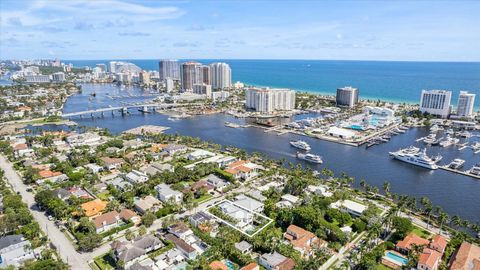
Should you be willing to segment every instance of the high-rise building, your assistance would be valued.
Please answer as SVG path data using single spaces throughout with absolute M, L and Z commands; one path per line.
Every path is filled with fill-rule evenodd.
M 211 97 L 212 89 L 211 85 L 206 84 L 202 83 L 203 84 L 194 84 L 193 87 L 193 93 L 198 94 L 206 95 L 209 99 Z
M 212 63 L 211 65 L 210 63 L 211 82 L 213 90 L 214 89 L 223 89 L 231 87 L 232 83 L 231 69 L 230 68 L 228 64 L 224 63 Z
M 28 75 L 30 76 L 25 76 L 25 82 L 28 83 L 49 83 L 50 81 L 50 76 L 46 75 Z
M 165 81 L 166 91 L 168 92 L 172 92 L 174 89 L 174 82 L 172 78 L 166 78 Z
M 457 104 L 457 116 L 464 117 L 469 117 L 473 116 L 474 106 L 476 94 L 468 93 L 468 91 L 460 91 Z
M 198 68 L 201 70 L 199 70 L 201 78 L 201 82 L 204 84 L 211 85 L 211 71 L 210 66 L 203 65 Z
M 59 58 L 56 58 L 54 63 L 53 66 L 57 67 L 61 67 L 61 62 Z
M 287 89 L 281 89 L 259 88 L 250 88 L 246 90 L 246 107 L 249 109 L 253 109 L 258 112 L 266 113 L 270 113 L 276 111 L 287 111 L 295 109 L 295 91 Z
M 52 74 L 52 81 L 57 82 L 64 82 L 65 80 L 65 74 L 62 72 L 57 72 Z
M 139 79 L 140 83 L 146 85 L 150 84 L 150 73 L 146 71 L 143 71 L 139 73 Z
M 159 61 L 159 76 L 160 80 L 166 80 L 166 78 L 171 78 L 172 80 L 179 81 L 180 79 L 180 66 L 177 60 L 168 59 L 164 59 Z
M 191 61 L 182 64 L 181 79 L 181 89 L 184 91 L 193 91 L 193 85 L 202 83 L 202 77 L 200 72 L 200 68 L 201 64 L 197 62 Z
M 451 109 L 450 102 L 451 104 L 451 96 L 452 92 L 444 90 L 422 90 L 420 104 L 420 110 L 422 113 L 426 112 L 430 114 L 444 118 L 446 118 L 449 116 Z
M 99 69 L 103 72 L 107 72 L 107 69 L 105 64 L 101 63 L 102 64 L 96 64 L 96 67 L 101 68 Z
M 336 94 L 336 105 L 339 106 L 343 106 L 354 107 L 356 103 L 358 103 L 359 94 L 359 90 L 360 89 L 349 86 L 345 86 L 347 87 L 338 88 Z
M 117 62 L 115 61 L 111 61 L 110 63 L 109 61 L 110 71 L 109 69 L 110 73 L 114 74 L 115 72 L 116 74 L 116 66 Z

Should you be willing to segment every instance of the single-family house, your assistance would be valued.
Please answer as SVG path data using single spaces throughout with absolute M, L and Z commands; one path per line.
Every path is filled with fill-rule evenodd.
M 114 241 L 111 245 L 113 252 L 115 261 L 122 261 L 125 269 L 129 269 L 131 266 L 137 262 L 147 258 L 147 253 L 157 250 L 165 246 L 158 238 L 150 234 L 146 234 L 148 235 L 141 236 L 130 242 L 126 242 Z
M 476 269 L 474 270 L 480 269 L 480 246 L 467 242 L 463 242 L 460 246 L 454 253 L 451 257 L 447 267 L 448 270 L 467 270 Z
M 96 174 L 102 171 L 103 171 L 103 167 L 100 166 L 96 164 L 92 163 L 90 164 L 86 164 L 84 167 L 88 169 L 91 173 Z
M 35 254 L 31 246 L 30 242 L 23 237 L 23 235 L 9 235 L 0 237 L 0 268 L 7 268 L 7 266 L 13 266 L 17 267 L 23 264 L 24 261 L 30 260 L 35 258 Z
M 165 239 L 174 243 L 177 249 L 179 249 L 187 259 L 192 260 L 196 258 L 197 257 L 197 253 L 196 249 L 189 244 L 183 240 L 172 234 L 166 234 Z
M 264 208 L 264 204 L 261 202 L 249 197 L 242 194 L 235 196 L 235 200 L 234 203 L 244 208 L 254 212 L 263 212 Z
M 125 191 L 128 190 L 133 187 L 132 183 L 129 182 L 120 177 L 117 177 L 107 183 L 113 185 L 115 188 L 121 191 Z
M 284 238 L 290 242 L 294 248 L 300 252 L 302 256 L 309 256 L 312 254 L 312 250 L 315 248 L 327 247 L 327 243 L 321 239 L 317 238 L 315 234 L 293 224 L 289 226 L 284 234 Z
M 124 159 L 118 158 L 102 157 L 101 160 L 103 161 L 105 170 L 106 169 L 111 170 L 119 169 L 124 162 L 126 161 L 122 160 Z
M 216 155 L 212 152 L 206 150 L 200 149 L 198 149 L 188 154 L 187 157 L 188 160 L 195 160 L 204 159 L 206 158 L 215 156 Z
M 169 186 L 163 183 L 156 186 L 155 189 L 157 192 L 159 200 L 163 202 L 167 202 L 172 201 L 175 203 L 179 203 L 181 202 L 183 198 L 183 194 L 181 192 L 174 190 Z
M 190 222 L 193 226 L 198 227 L 203 224 L 205 224 L 212 223 L 214 220 L 211 216 L 206 213 L 202 211 L 200 211 L 190 216 L 189 219 Z
M 135 200 L 134 203 L 134 209 L 139 213 L 143 215 L 144 214 L 148 211 L 152 212 L 156 212 L 161 206 L 161 202 L 157 199 L 150 195 L 148 195 L 144 197 L 145 198 Z
M 245 241 L 240 241 L 242 242 L 235 243 L 234 246 L 237 250 L 243 254 L 247 254 L 251 253 L 252 249 L 252 245 L 249 243 Z
M 161 173 L 165 171 L 172 172 L 174 172 L 174 166 L 170 165 L 172 164 L 164 163 L 154 162 L 150 164 L 144 171 L 147 175 L 152 176 L 156 174 Z
M 176 236 L 181 239 L 186 240 L 189 236 L 193 235 L 193 232 L 185 223 L 181 222 L 177 222 L 168 227 L 168 232 Z
M 262 167 L 249 161 L 241 160 L 234 162 L 227 166 L 225 170 L 225 172 L 232 174 L 235 179 L 240 180 L 247 181 L 258 175 L 258 173 L 262 168 Z
M 166 152 L 168 155 L 173 156 L 178 153 L 183 153 L 187 151 L 188 149 L 188 147 L 184 145 L 172 144 L 170 144 L 164 148 L 163 149 L 162 151 Z
M 344 212 L 348 213 L 353 216 L 357 217 L 362 215 L 362 214 L 368 207 L 360 203 L 353 201 L 349 200 L 346 200 L 342 201 L 338 201 L 331 204 L 330 207 L 333 208 L 337 209 Z
M 147 181 L 148 181 L 148 175 L 147 175 L 144 173 L 137 170 L 132 170 L 132 171 L 126 174 L 126 179 L 131 183 L 135 185 L 136 184 L 143 183 Z
M 272 252 L 274 253 L 266 253 L 259 257 L 258 261 L 260 265 L 264 267 L 268 270 L 290 270 L 294 269 L 295 265 L 295 262 L 290 258 L 288 258 L 276 252 Z
M 101 215 L 102 211 L 106 208 L 107 204 L 107 203 L 99 199 L 97 199 L 81 204 L 81 208 L 82 208 L 84 212 L 86 217 L 91 218 Z
M 252 262 L 241 268 L 239 269 L 242 270 L 260 270 L 260 268 L 258 264 L 254 262 Z
M 221 192 L 225 188 L 229 186 L 230 184 L 229 182 L 219 177 L 214 174 L 209 174 L 209 175 L 203 178 L 203 180 L 206 180 L 207 184 L 213 187 L 214 187 L 214 189 Z

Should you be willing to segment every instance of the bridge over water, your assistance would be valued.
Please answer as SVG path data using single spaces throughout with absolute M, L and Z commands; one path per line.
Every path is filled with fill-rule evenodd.
M 127 114 L 129 109 L 137 108 L 139 110 L 143 112 L 150 112 L 149 108 L 155 110 L 159 110 L 172 108 L 177 107 L 186 106 L 187 104 L 164 103 L 144 103 L 146 104 L 132 105 L 111 107 L 95 109 L 76 112 L 68 113 L 63 113 L 61 116 L 65 118 L 77 116 L 89 115 L 93 115 L 97 113 L 103 114 L 106 112 L 110 112 L 115 113 L 113 112 L 118 111 L 123 114 Z

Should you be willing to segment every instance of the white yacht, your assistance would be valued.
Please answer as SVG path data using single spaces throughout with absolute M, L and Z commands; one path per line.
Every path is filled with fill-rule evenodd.
M 434 144 L 436 141 L 436 133 L 431 133 L 426 137 L 424 138 L 423 142 L 427 144 Z
M 438 126 L 439 125 L 435 124 L 431 126 L 430 129 L 431 132 L 437 132 L 441 130 L 443 130 L 443 128 Z
M 462 131 L 464 132 L 460 132 L 459 135 L 460 137 L 465 138 L 469 138 L 473 135 L 471 133 L 467 131 Z
M 448 131 L 447 129 L 445 133 L 448 135 L 454 135 L 454 130 L 452 129 L 448 129 Z
M 472 167 L 468 172 L 471 174 L 478 175 L 480 175 L 480 163 L 478 163 Z
M 304 141 L 298 140 L 296 141 L 290 141 L 290 145 L 296 148 L 303 149 L 301 150 L 309 151 L 311 148 L 309 144 Z
M 457 158 L 453 160 L 448 166 L 449 168 L 453 169 L 457 169 L 463 166 L 465 162 L 465 160 L 459 159 Z
M 321 156 L 308 153 L 307 154 L 297 153 L 297 158 L 313 163 L 315 163 L 319 164 L 323 163 Z
M 435 157 L 429 157 L 426 153 L 426 149 L 420 150 L 419 148 L 412 146 L 397 151 L 388 153 L 394 158 L 404 162 L 430 169 L 436 169 L 439 167 L 436 163 L 440 161 L 442 157 L 439 155 Z
M 444 141 L 440 142 L 440 145 L 443 147 L 447 147 L 458 143 L 459 141 L 459 139 L 458 138 L 454 138 L 449 135 L 448 135 Z

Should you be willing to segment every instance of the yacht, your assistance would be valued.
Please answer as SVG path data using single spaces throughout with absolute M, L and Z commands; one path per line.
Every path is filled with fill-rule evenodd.
M 440 145 L 443 147 L 447 147 L 458 143 L 459 141 L 459 139 L 457 138 L 452 138 L 449 134 L 444 141 L 440 142 Z
M 448 129 L 445 133 L 448 135 L 454 135 L 454 133 L 453 129 Z
M 301 150 L 309 151 L 311 148 L 308 143 L 304 142 L 306 141 L 296 140 L 298 141 L 290 141 L 290 145 L 296 148 L 303 149 Z
M 450 163 L 448 167 L 452 169 L 456 169 L 460 168 L 464 165 L 465 161 L 466 160 L 459 159 L 457 158 L 455 159 Z
M 469 138 L 473 135 L 471 133 L 467 131 L 462 131 L 464 132 L 460 132 L 459 135 L 460 137 L 465 138 Z
M 431 132 L 437 132 L 441 130 L 443 130 L 443 128 L 438 126 L 439 125 L 435 124 L 431 126 L 430 129 Z
M 431 144 L 430 145 L 435 143 L 436 141 L 436 133 L 432 133 L 430 134 L 426 137 L 424 138 L 423 142 L 427 144 Z
M 297 153 L 297 158 L 313 163 L 319 164 L 323 163 L 321 156 L 308 153 L 307 154 Z
M 389 153 L 392 157 L 401 161 L 415 165 L 430 169 L 436 169 L 439 167 L 436 163 L 440 161 L 442 157 L 439 155 L 435 157 L 429 157 L 426 153 L 426 149 L 420 150 L 419 148 L 412 146 L 399 150 L 398 151 Z
M 478 163 L 472 167 L 468 172 L 471 174 L 476 175 L 480 175 L 480 163 Z

